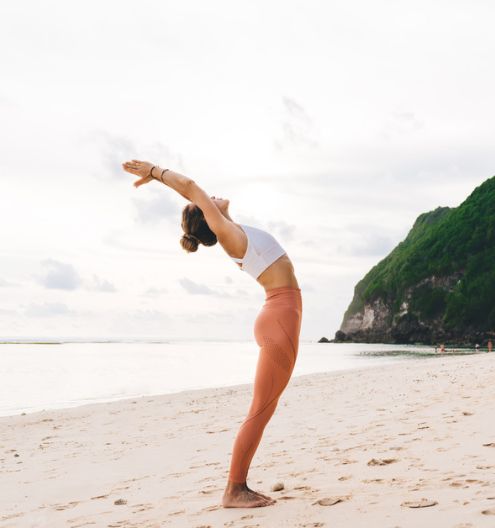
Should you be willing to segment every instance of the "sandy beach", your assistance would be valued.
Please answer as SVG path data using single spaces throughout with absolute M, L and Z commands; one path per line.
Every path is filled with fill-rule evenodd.
M 252 385 L 192 391 L 6 417 L 0 418 L 0 528 L 47 527 L 157 528 L 162 527 L 360 527 L 401 528 L 421 526 L 459 528 L 495 527 L 495 355 L 482 354 L 459 357 L 441 357 L 349 371 L 305 375 L 292 378 L 266 431 L 249 471 L 248 485 L 277 499 L 274 505 L 260 508 L 224 509 L 221 504 L 235 434 L 249 407 Z M 285 486 L 280 491 L 270 491 L 273 485 L 281 482 Z

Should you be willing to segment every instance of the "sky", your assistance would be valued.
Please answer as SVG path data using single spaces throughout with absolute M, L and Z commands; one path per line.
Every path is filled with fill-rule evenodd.
M 302 341 L 333 337 L 352 298 L 355 284 L 405 237 L 418 215 L 442 205 L 455 207 L 495 171 L 495 79 L 494 3 L 489 1 L 313 1 L 122 1 L 31 1 L 0 3 L 0 337 L 87 337 L 189 339 L 253 339 L 253 325 L 264 301 L 264 288 L 234 263 L 219 244 L 188 254 L 180 247 L 182 209 L 188 202 L 174 190 L 155 181 L 134 189 L 135 177 L 120 168 L 123 160 L 143 159 L 189 176 L 210 194 L 228 198 L 232 220 L 268 230 L 277 238 L 292 260 L 303 297 Z

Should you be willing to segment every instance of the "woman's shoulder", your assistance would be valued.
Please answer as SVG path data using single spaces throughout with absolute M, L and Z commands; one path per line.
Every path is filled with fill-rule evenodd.
M 244 224 L 238 224 L 229 220 L 227 229 L 222 233 L 221 237 L 217 237 L 221 245 L 230 257 L 237 258 L 242 258 L 245 254 L 248 241 L 248 235 L 249 227 Z

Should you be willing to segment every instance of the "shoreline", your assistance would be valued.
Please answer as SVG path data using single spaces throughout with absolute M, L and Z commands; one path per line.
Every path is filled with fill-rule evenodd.
M 263 508 L 222 508 L 220 504 L 227 475 L 233 441 L 250 403 L 252 383 L 85 404 L 81 406 L 0 417 L 0 484 L 4 492 L 0 498 L 0 528 L 20 528 L 35 525 L 174 527 L 225 526 L 239 527 L 250 526 L 338 526 L 344 527 L 395 526 L 476 527 L 493 526 L 495 511 L 495 425 L 493 421 L 495 354 L 472 354 L 453 357 L 436 356 L 429 361 L 409 361 L 293 376 L 268 426 L 251 465 L 248 482 L 251 487 L 277 499 L 277 504 Z M 429 507 L 411 508 L 402 504 L 424 498 L 438 503 Z M 272 485 L 281 481 L 285 487 L 282 491 L 270 491 Z
M 241 389 L 253 385 L 253 382 L 230 385 L 221 385 L 209 387 L 192 389 L 183 389 L 175 392 L 159 393 L 155 393 L 147 395 L 127 396 L 120 398 L 99 400 L 94 402 L 88 402 L 65 407 L 51 407 L 44 409 L 34 411 L 20 412 L 14 414 L 0 415 L 0 424 L 2 419 L 17 416 L 26 416 L 31 417 L 35 414 L 53 411 L 61 411 L 73 409 L 78 409 L 82 407 L 121 402 L 128 403 L 132 400 L 137 400 L 145 398 L 150 398 L 166 396 L 180 395 L 184 393 L 191 393 L 202 392 L 223 389 Z M 320 374 L 328 374 L 346 372 L 351 372 L 384 367 L 380 364 L 372 364 L 361 367 L 349 367 L 336 370 L 310 373 L 296 375 L 291 377 L 291 381 L 306 376 L 316 376 Z M 415 361 L 408 358 L 395 361 L 398 363 L 405 361 Z M 418 358 L 419 361 L 424 358 Z M 255 374 L 253 371 L 253 379 Z
M 119 396 L 112 398 L 102 397 L 101 400 L 98 396 L 92 401 L 79 402 L 67 405 L 61 405 L 58 403 L 53 407 L 49 406 L 41 409 L 33 410 L 26 408 L 21 408 L 14 411 L 9 410 L 8 414 L 4 414 L 4 410 L 0 411 L 0 419 L 11 416 L 28 415 L 30 416 L 36 413 L 60 410 L 73 409 L 89 405 L 109 403 L 122 401 L 139 399 L 149 397 L 155 397 L 178 394 L 185 392 L 189 392 L 214 389 L 223 388 L 234 388 L 244 385 L 252 385 L 253 381 L 241 383 L 237 383 L 232 385 L 213 385 L 209 387 L 187 388 L 170 392 L 153 392 L 149 394 L 139 394 L 132 396 Z M 404 361 L 426 360 L 438 357 L 462 357 L 472 355 L 482 355 L 487 353 L 483 351 L 467 350 L 448 350 L 443 353 L 422 356 L 418 354 L 418 357 L 408 356 L 404 356 L 394 360 L 389 364 L 395 364 Z M 325 373 L 354 371 L 362 369 L 375 368 L 382 368 L 383 364 L 377 363 L 375 364 L 369 364 L 365 366 L 341 367 L 331 370 L 293 375 L 291 379 L 316 374 L 325 374 Z M 253 379 L 254 381 L 254 369 L 253 371 Z

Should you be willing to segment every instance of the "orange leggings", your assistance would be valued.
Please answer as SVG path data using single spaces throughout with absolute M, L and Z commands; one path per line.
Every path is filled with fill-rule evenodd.
M 300 288 L 284 286 L 267 290 L 264 304 L 255 321 L 254 328 L 254 335 L 257 343 L 260 348 L 256 370 L 252 400 L 247 416 L 241 425 L 234 443 L 229 474 L 229 482 L 245 483 L 251 461 L 261 440 L 264 429 L 276 409 L 279 399 L 291 376 L 297 358 L 302 316 L 302 297 Z

